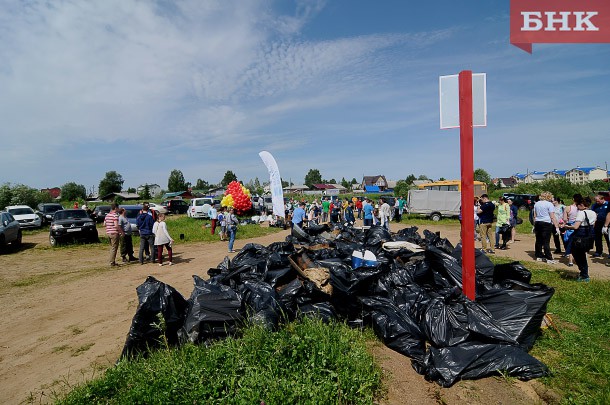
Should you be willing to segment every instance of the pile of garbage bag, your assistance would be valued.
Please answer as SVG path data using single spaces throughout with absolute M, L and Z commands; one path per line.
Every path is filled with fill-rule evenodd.
M 354 327 L 370 327 L 388 347 L 411 358 L 414 369 L 428 379 L 448 388 L 460 379 L 474 379 L 500 373 L 526 380 L 548 375 L 548 367 L 527 353 L 537 338 L 547 305 L 554 292 L 553 288 L 540 284 L 530 284 L 531 273 L 518 262 L 494 266 L 482 250 L 476 250 L 476 301 L 471 301 L 462 294 L 461 246 L 454 247 L 448 240 L 426 230 L 421 237 L 416 226 L 392 234 L 378 225 L 365 230 L 352 227 L 317 225 L 305 229 L 295 228 L 285 241 L 267 245 L 248 243 L 231 261 L 227 256 L 217 267 L 208 269 L 209 280 L 194 275 L 194 289 L 188 300 L 171 287 L 150 276 L 137 290 L 139 302 L 122 354 L 124 358 L 147 354 L 151 350 L 164 344 L 176 346 L 186 343 L 205 344 L 230 336 L 238 336 L 242 326 L 254 323 L 263 325 L 272 331 L 287 322 L 304 317 L 318 317 L 326 321 L 340 320 Z

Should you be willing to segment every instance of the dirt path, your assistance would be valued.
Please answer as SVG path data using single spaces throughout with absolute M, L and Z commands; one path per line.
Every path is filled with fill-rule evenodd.
M 25 402 L 50 402 L 53 392 L 58 392 L 94 376 L 115 362 L 121 352 L 137 303 L 135 288 L 151 275 L 171 285 L 187 297 L 192 290 L 192 274 L 207 277 L 207 270 L 221 262 L 227 253 L 227 242 L 178 244 L 175 248 L 175 267 L 132 264 L 115 268 L 105 267 L 107 245 L 74 246 L 50 249 L 46 233 L 24 236 L 24 247 L 17 252 L 0 255 L 0 303 L 3 309 L 3 332 L 0 336 L 0 391 L 3 403 L 14 404 Z M 474 404 L 501 403 L 529 403 L 540 400 L 533 387 L 537 384 L 516 383 L 494 378 L 459 383 L 450 389 L 442 389 L 434 384 L 426 382 L 412 370 L 409 359 L 380 345 L 374 351 L 388 377 L 388 393 L 384 403 L 460 403 L 467 401 Z M 528 252 L 534 244 L 530 235 L 526 235 L 509 250 L 498 254 L 506 255 L 518 260 L 532 260 Z M 251 241 L 265 245 L 284 239 L 288 232 L 282 232 L 251 240 L 236 240 L 236 249 Z M 459 231 L 454 227 L 430 226 L 430 230 L 439 232 L 456 244 Z M 590 275 L 594 278 L 608 278 L 609 270 L 601 264 L 593 264 Z

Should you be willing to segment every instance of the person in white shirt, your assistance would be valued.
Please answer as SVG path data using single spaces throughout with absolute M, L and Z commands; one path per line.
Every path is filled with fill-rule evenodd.
M 555 208 L 552 202 L 554 196 L 549 192 L 543 192 L 540 196 L 539 201 L 535 203 L 533 210 L 534 210 L 534 230 L 536 239 L 535 242 L 535 256 L 537 261 L 543 261 L 546 259 L 546 263 L 553 264 L 558 263 L 553 258 L 550 247 L 550 240 L 553 232 L 555 229 L 555 233 L 559 234 L 559 225 L 554 213 Z
M 593 230 L 594 225 L 597 219 L 597 214 L 589 208 L 591 201 L 589 197 L 575 199 L 574 201 L 578 209 L 577 215 L 573 225 L 564 225 L 565 229 L 574 229 L 572 248 L 572 256 L 578 267 L 580 272 L 577 281 L 585 282 L 589 282 L 588 266 L 586 254 L 593 246 L 587 247 L 579 246 L 573 241 L 579 237 L 588 237 L 593 238 L 594 233 Z
M 384 227 L 389 231 L 390 231 L 391 208 L 387 202 L 386 203 L 385 199 L 381 198 L 380 201 L 381 204 L 379 210 L 380 221 L 380 225 Z

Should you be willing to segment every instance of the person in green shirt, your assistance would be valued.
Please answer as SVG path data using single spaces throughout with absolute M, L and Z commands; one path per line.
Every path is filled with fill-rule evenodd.
M 329 218 L 330 202 L 326 197 L 322 202 L 322 221 L 323 223 L 328 222 Z
M 497 207 L 498 211 L 497 216 L 497 220 L 495 234 L 495 248 L 505 250 L 506 248 L 506 243 L 507 239 L 503 237 L 503 244 L 501 248 L 499 244 L 500 233 L 500 229 L 505 225 L 510 226 L 510 207 L 505 197 L 499 197 L 499 203 Z

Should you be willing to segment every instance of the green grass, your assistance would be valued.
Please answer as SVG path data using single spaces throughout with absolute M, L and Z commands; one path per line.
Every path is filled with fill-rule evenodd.
M 264 401 L 267 405 L 300 403 L 321 404 L 370 404 L 381 395 L 381 371 L 367 350 L 367 341 L 374 338 L 370 332 L 365 334 L 338 323 L 325 324 L 318 320 L 306 320 L 289 324 L 276 333 L 257 326 L 246 328 L 241 338 L 223 340 L 208 347 L 189 345 L 176 349 L 159 350 L 146 359 L 123 361 L 109 370 L 101 377 L 77 388 L 58 402 L 63 404 L 108 403 L 112 404 L 135 403 L 160 404 L 258 404 Z
M 545 329 L 530 353 L 548 365 L 552 373 L 550 377 L 543 378 L 542 382 L 561 394 L 563 398 L 563 403 L 574 404 L 610 404 L 610 299 L 610 282 L 593 280 L 589 283 L 577 283 L 563 272 L 549 271 L 549 266 L 526 261 L 524 265 L 533 273 L 532 282 L 539 282 L 554 287 L 556 291 L 548 306 L 547 310 L 558 330 Z M 509 262 L 509 260 L 494 257 L 492 260 L 497 263 Z

